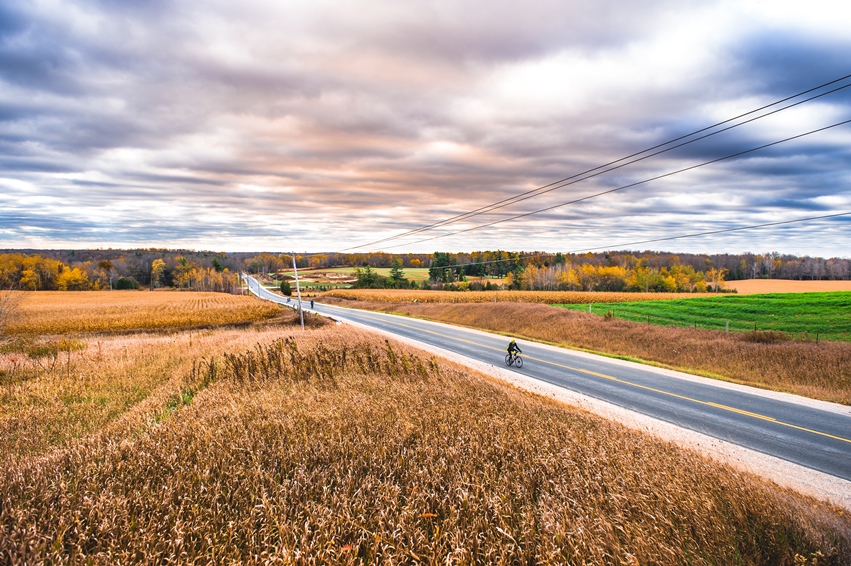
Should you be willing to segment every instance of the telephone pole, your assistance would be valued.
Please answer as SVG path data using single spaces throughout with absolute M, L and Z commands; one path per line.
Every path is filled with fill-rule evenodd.
M 297 292 L 298 304 L 298 310 L 300 315 L 302 330 L 306 329 L 304 328 L 304 317 L 300 292 L 300 288 L 297 270 L 295 254 L 293 254 L 292 257 L 295 276 Z

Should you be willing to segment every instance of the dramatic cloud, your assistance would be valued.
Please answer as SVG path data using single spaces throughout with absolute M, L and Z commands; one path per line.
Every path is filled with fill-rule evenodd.
M 836 1 L 797 3 L 651 1 L 642 3 L 581 0 L 536 2 L 419 0 L 409 2 L 269 1 L 18 2 L 0 5 L 0 247 L 164 246 L 225 250 L 334 251 L 400 234 L 574 175 L 851 73 L 845 6 Z M 402 251 L 467 250 L 490 248 L 561 251 L 601 247 L 717 252 L 769 251 L 847 257 L 851 216 L 648 245 L 633 242 L 851 211 L 851 125 L 841 126 L 690 171 L 513 220 L 507 219 L 634 183 L 851 119 L 851 92 L 849 88 L 635 164 L 434 230 L 364 248 Z

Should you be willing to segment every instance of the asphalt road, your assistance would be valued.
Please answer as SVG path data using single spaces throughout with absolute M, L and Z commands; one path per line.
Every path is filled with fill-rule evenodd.
M 788 395 L 767 395 L 759 390 L 743 387 L 726 387 L 708 380 L 675 377 L 671 372 L 637 364 L 630 364 L 520 340 L 524 361 L 522 369 L 510 368 L 526 376 L 553 384 L 633 411 L 847 480 L 851 481 L 851 408 L 804 400 Z M 351 321 L 444 349 L 473 359 L 492 364 L 502 364 L 508 339 L 503 336 L 453 326 L 386 314 L 316 304 L 316 310 L 344 322 Z M 263 289 L 255 280 L 248 278 L 252 292 L 265 299 L 285 304 L 287 299 Z

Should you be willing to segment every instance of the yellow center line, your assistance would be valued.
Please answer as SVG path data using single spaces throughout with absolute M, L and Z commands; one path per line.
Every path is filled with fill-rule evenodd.
M 535 361 L 573 371 L 582 373 L 667 396 L 719 409 L 770 422 L 787 427 L 841 441 L 851 443 L 851 439 L 841 437 L 777 420 L 775 418 L 712 402 L 705 401 L 636 383 L 598 372 L 570 366 L 530 356 L 524 355 L 526 359 Z M 483 348 L 498 351 L 504 350 L 472 341 L 413 326 L 385 318 L 363 314 L 370 311 L 357 311 L 366 318 L 382 321 L 393 325 L 410 329 L 477 346 Z

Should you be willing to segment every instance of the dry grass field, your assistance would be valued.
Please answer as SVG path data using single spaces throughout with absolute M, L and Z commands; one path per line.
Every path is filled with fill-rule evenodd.
M 148 292 L 142 291 L 99 291 L 77 292 L 43 291 L 21 293 L 22 297 L 17 306 L 17 313 L 5 326 L 6 335 L 31 335 L 177 328 L 253 322 L 281 315 L 280 307 L 248 297 L 218 293 L 202 293 L 167 291 Z
M 380 303 L 457 303 L 481 303 L 510 302 L 552 304 L 577 304 L 676 299 L 687 297 L 716 296 L 715 294 L 706 294 L 694 293 L 685 295 L 674 293 L 622 293 L 563 291 L 473 291 L 465 292 L 443 291 L 378 289 L 338 289 L 321 294 L 322 300 L 329 298 Z
M 780 333 L 726 333 L 711 330 L 654 326 L 551 307 L 546 305 L 509 302 L 485 304 L 454 304 L 438 303 L 424 304 L 341 301 L 322 298 L 328 302 L 336 302 L 342 306 L 387 311 L 501 333 L 517 338 L 525 338 L 573 348 L 651 362 L 688 372 L 844 404 L 851 405 L 851 342 L 803 342 L 783 339 Z
M 85 340 L 66 338 L 59 340 L 41 340 L 35 343 L 7 343 L 0 353 L 0 469 L 21 458 L 39 456 L 99 431 L 132 409 L 138 417 L 132 425 L 143 431 L 169 404 L 193 388 L 185 380 L 196 360 L 233 348 L 247 348 L 269 331 L 234 329 L 223 329 L 180 333 L 136 334 L 129 336 L 95 336 Z M 273 334 L 280 332 L 280 327 L 274 327 Z M 62 349 L 63 342 L 73 347 Z
M 754 280 L 734 281 L 726 282 L 726 288 L 736 290 L 738 294 L 747 295 L 752 294 L 785 293 L 823 292 L 838 291 L 851 291 L 851 280 L 847 281 L 801 281 L 787 280 L 753 279 Z
M 848 564 L 851 560 L 851 524 L 846 513 L 779 489 L 675 447 L 351 328 L 333 326 L 305 332 L 267 326 L 241 330 L 227 329 L 165 335 L 110 336 L 72 355 L 68 369 L 27 368 L 27 379 L 6 383 L 0 407 L 5 420 L 16 410 L 16 421 L 0 437 L 24 430 L 31 442 L 6 442 L 0 464 L 0 562 L 11 564 L 58 563 L 114 564 L 269 563 L 304 564 L 422 563 L 483 564 Z M 45 416 L 90 391 L 126 399 L 120 407 L 86 425 Z M 91 398 L 71 411 L 84 421 L 101 403 Z M 134 376 L 148 393 L 134 397 L 131 386 Z M 126 386 L 109 389 L 115 380 Z

